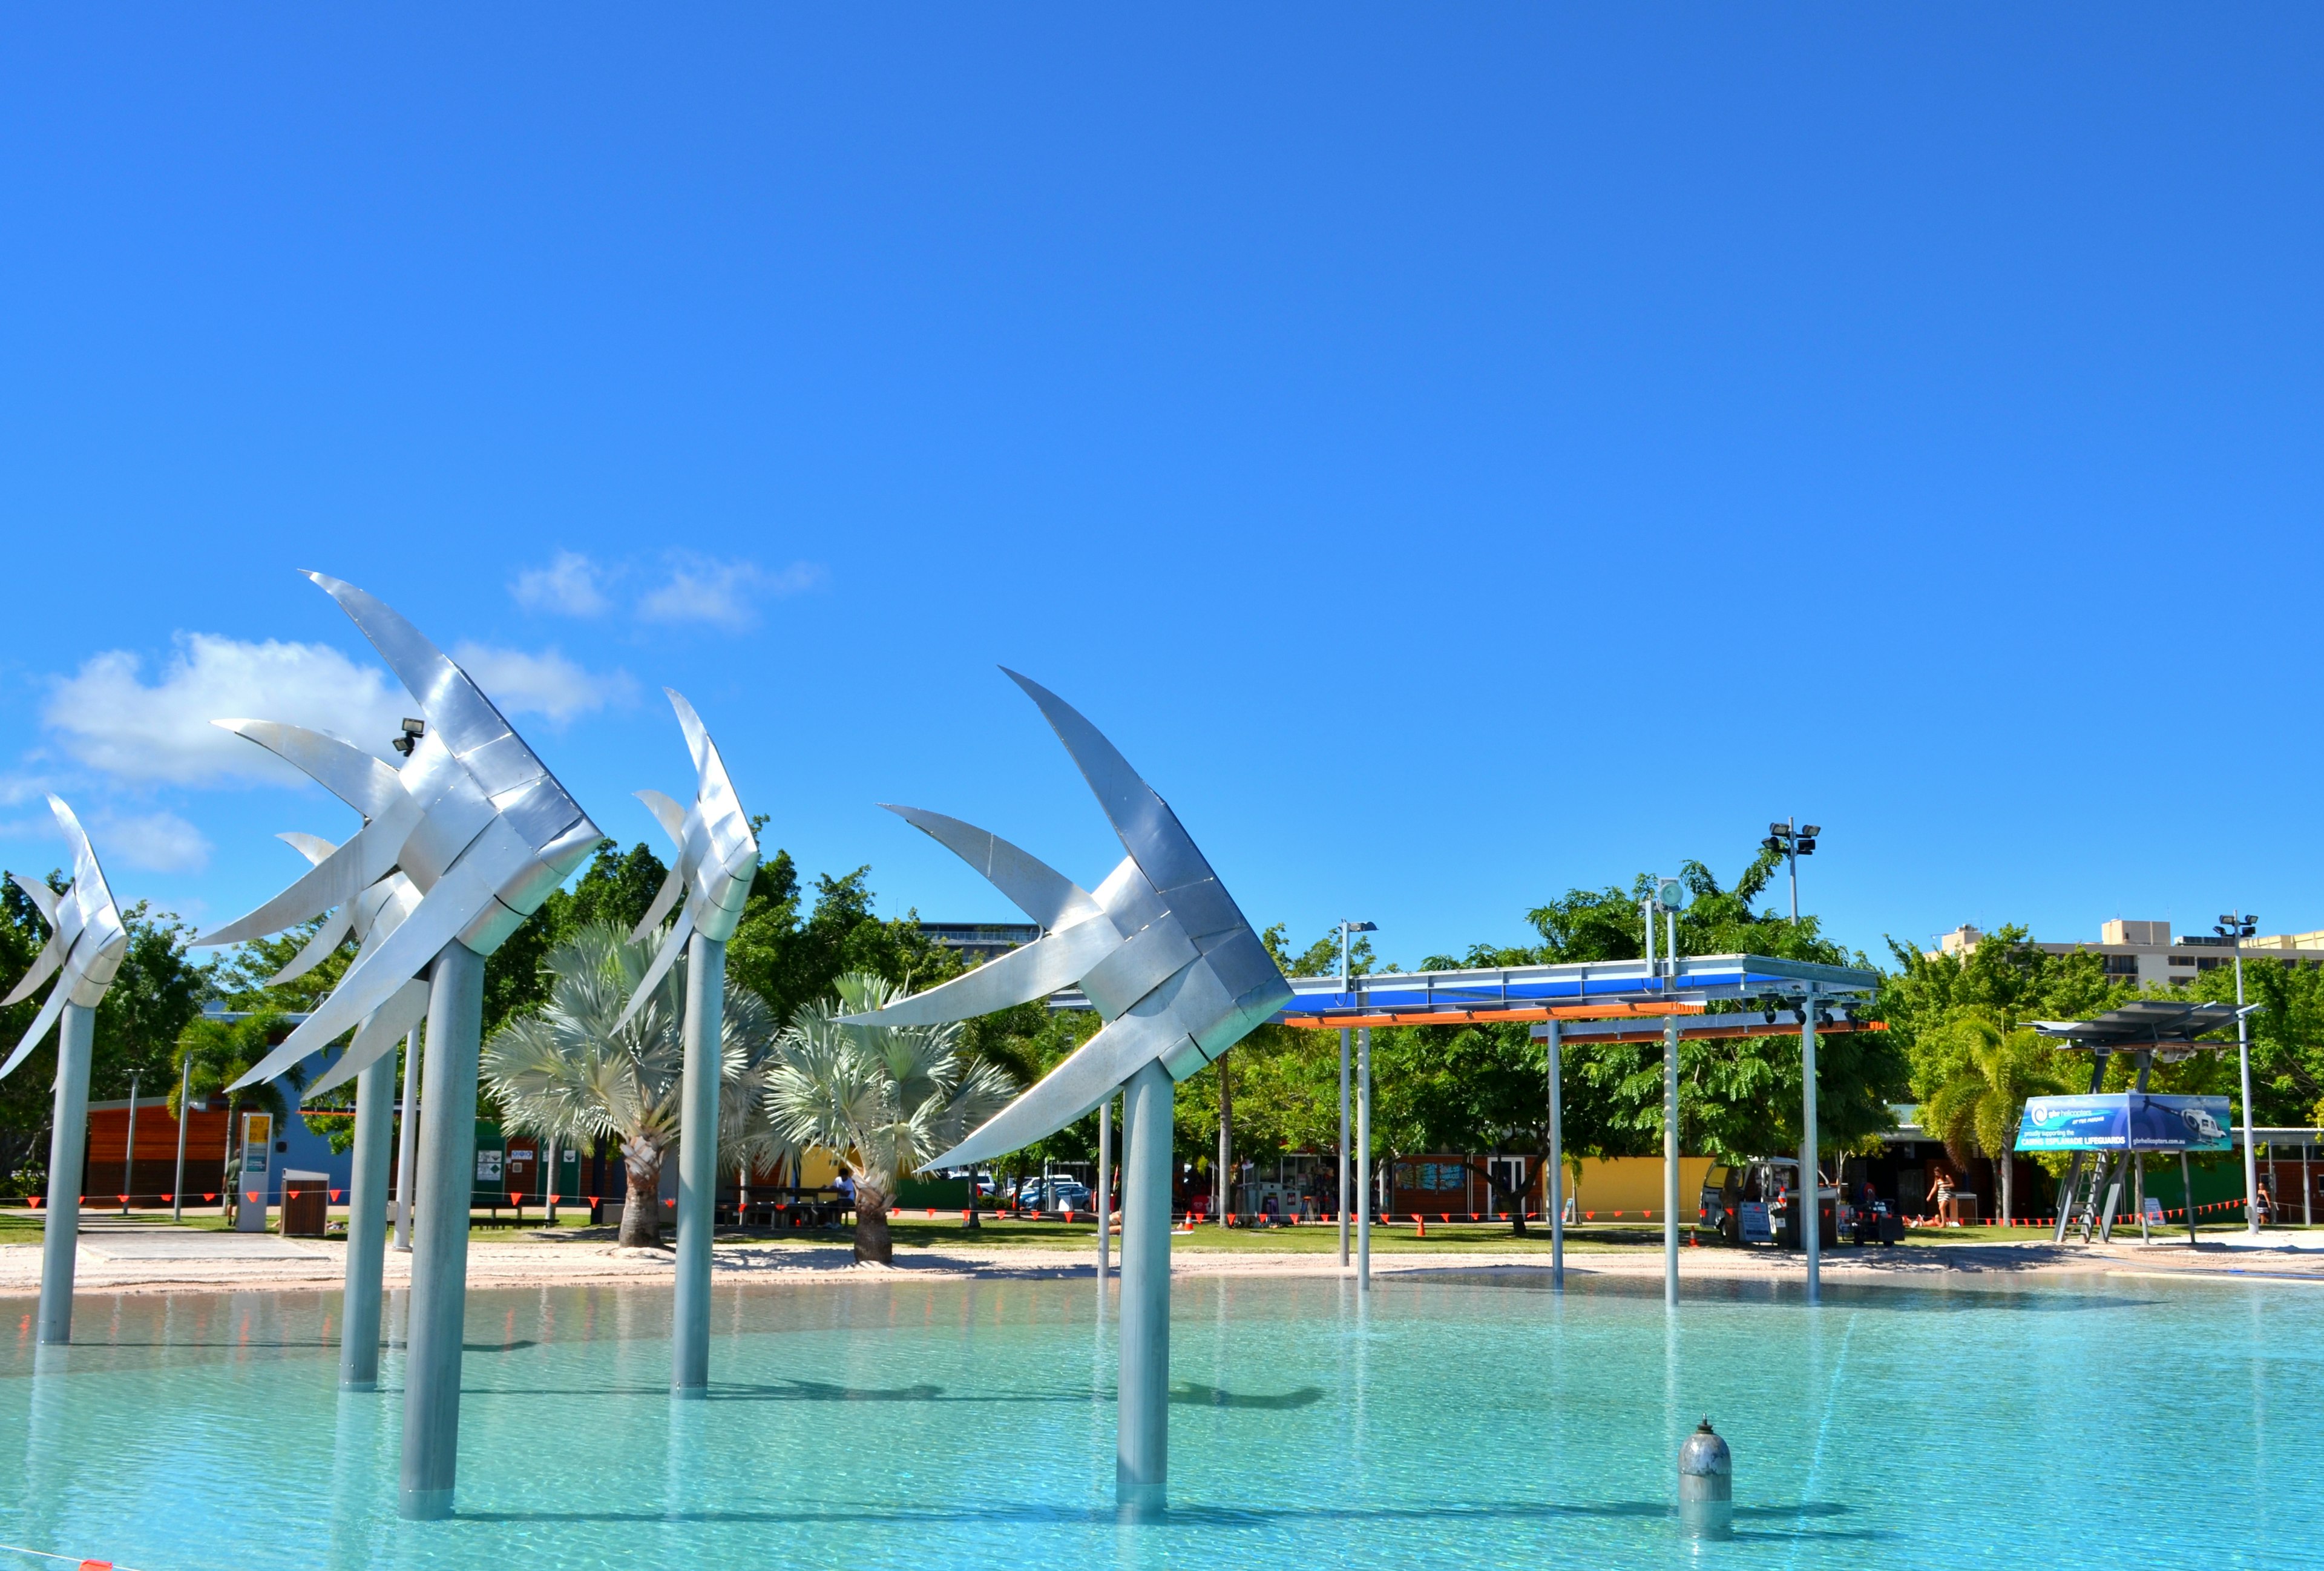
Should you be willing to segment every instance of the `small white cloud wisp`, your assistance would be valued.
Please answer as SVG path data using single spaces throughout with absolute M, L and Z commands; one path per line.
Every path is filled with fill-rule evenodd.
M 773 571 L 746 560 L 722 561 L 691 557 L 673 563 L 668 580 L 644 596 L 637 607 L 641 619 L 656 623 L 705 624 L 730 632 L 745 630 L 755 624 L 760 601 L 798 594 L 822 587 L 828 576 L 819 565 L 799 561 Z
M 592 672 L 552 647 L 536 653 L 512 649 L 464 642 L 451 651 L 453 658 L 505 715 L 538 714 L 556 725 L 613 704 L 631 702 L 636 692 L 636 682 L 624 671 Z
M 510 585 L 511 594 L 520 605 L 529 610 L 577 617 L 591 617 L 602 614 L 610 604 L 603 587 L 609 575 L 606 570 L 585 554 L 560 550 L 547 566 L 522 570 Z

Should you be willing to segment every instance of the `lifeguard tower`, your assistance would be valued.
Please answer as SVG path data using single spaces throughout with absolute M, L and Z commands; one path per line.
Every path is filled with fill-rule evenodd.
M 2062 1052 L 2089 1052 L 2093 1059 L 2089 1093 L 2083 1095 L 2029 1098 L 2015 1147 L 2018 1151 L 2071 1151 L 2072 1157 L 2058 1193 L 2055 1241 L 2061 1243 L 2078 1218 L 2087 1243 L 2095 1229 L 2101 1243 L 2109 1240 L 2128 1168 L 2143 1241 L 2152 1236 L 2143 1183 L 2145 1155 L 2175 1152 L 2180 1160 L 2190 1243 L 2196 1239 L 2189 1151 L 2232 1150 L 2227 1097 L 2149 1095 L 2145 1087 L 2154 1061 L 2180 1061 L 2200 1051 L 2218 1051 L 2231 1044 L 2198 1039 L 2235 1026 L 2241 1011 L 2230 1003 L 2141 1000 L 2088 1021 L 2031 1022 Z M 2118 1052 L 2136 1055 L 2135 1087 L 2128 1093 L 2099 1094 L 2109 1058 Z

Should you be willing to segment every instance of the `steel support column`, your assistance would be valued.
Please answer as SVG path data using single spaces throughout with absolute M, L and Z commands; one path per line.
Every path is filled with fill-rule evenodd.
M 1351 1095 L 1350 1030 L 1340 1028 L 1338 1178 L 1338 1252 L 1340 1267 L 1344 1270 L 1350 1264 L 1350 1104 Z
M 94 1009 L 67 1003 L 60 1011 L 47 1196 L 43 1206 L 43 1261 L 38 1311 L 38 1342 L 44 1345 L 64 1345 L 70 1341 L 81 1180 L 86 1156 L 88 1089 L 93 1047 Z M 56 986 L 67 987 L 70 978 L 60 978 Z
M 1802 999 L 1803 1107 L 1799 1216 L 1804 1223 L 1803 1239 L 1807 1302 L 1820 1303 L 1821 1197 L 1816 1039 L 1816 998 L 1812 986 Z
M 1546 1023 L 1545 1038 L 1549 1131 L 1548 1148 L 1548 1169 L 1545 1184 L 1545 1198 L 1549 1208 L 1552 1239 L 1552 1288 L 1557 1291 L 1563 1288 L 1563 1197 L 1561 1025 L 1554 1016 Z
M 1679 1276 L 1677 1216 L 1680 1153 L 1679 1098 L 1680 1020 L 1672 1015 L 1665 1021 L 1665 1083 L 1664 1134 L 1665 1218 L 1664 1234 L 1665 1305 L 1675 1306 L 1679 1298 Z
M 1174 1084 L 1159 1062 L 1148 1062 L 1129 1081 L 1125 1093 L 1126 1151 L 1124 1167 L 1123 1239 L 1120 1298 L 1117 1468 L 1117 1509 L 1125 1520 L 1157 1518 L 1167 1507 L 1170 1280 L 1171 1174 Z
M 452 1514 L 456 1475 L 466 1258 L 475 1159 L 475 1132 L 484 958 L 455 939 L 431 963 L 424 1093 L 429 1113 L 416 1161 L 416 1203 L 427 1224 L 415 1234 L 410 1299 L 404 1423 L 401 1444 L 399 1514 L 407 1520 L 439 1520 Z
M 344 1391 L 376 1390 L 386 1231 L 387 1169 L 392 1139 L 392 1060 L 385 1055 L 358 1072 L 343 1305 L 339 1385 Z
M 1363 1026 L 1357 1030 L 1358 1052 L 1358 1123 L 1356 1141 L 1363 1180 L 1357 1211 L 1358 1265 L 1360 1289 L 1369 1291 L 1371 1219 L 1374 1200 L 1371 1149 L 1371 1080 L 1370 1069 L 1370 1029 Z
M 725 944 L 696 931 L 688 938 L 680 1104 L 679 1180 L 672 1356 L 672 1388 L 679 1398 L 698 1398 L 706 1395 L 710 1317 L 711 1261 L 715 1216 L 722 1054 Z

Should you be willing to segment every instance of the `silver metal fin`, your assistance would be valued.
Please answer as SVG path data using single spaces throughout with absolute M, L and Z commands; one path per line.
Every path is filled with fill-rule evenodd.
M 1167 1014 L 1130 1013 L 1107 1025 L 1044 1077 L 956 1146 L 927 1164 L 929 1170 L 982 1163 L 1043 1138 L 1086 1114 L 1141 1067 L 1192 1045 L 1192 1040 Z
M 1080 923 L 999 956 L 936 986 L 875 1012 L 842 1017 L 842 1024 L 912 1027 L 963 1020 L 1040 999 L 1074 984 L 1124 943 L 1108 921 Z
M 615 1035 L 624 1029 L 673 966 L 678 956 L 683 953 L 695 925 L 690 904 L 672 925 L 670 931 L 633 992 L 627 1006 L 613 1029 Z
M 1124 846 L 1158 891 L 1215 876 L 1165 801 L 1137 773 L 1113 745 L 1080 713 L 1036 681 L 1004 667 L 1005 673 L 1032 698 L 1074 759 Z
M 456 756 L 464 756 L 501 738 L 517 735 L 498 709 L 465 672 L 401 615 L 364 590 L 324 574 L 309 571 L 304 574 L 336 600 L 419 703 L 427 720 Z M 537 764 L 538 761 L 519 737 L 514 745 Z
M 10 873 L 10 878 L 34 905 L 43 918 L 53 927 L 56 922 L 59 895 L 43 883 L 20 873 Z
M 332 1091 L 394 1048 L 409 1031 L 425 1018 L 430 995 L 428 980 L 416 977 L 402 985 L 359 1026 L 346 1051 L 318 1081 L 302 1094 L 302 1100 Z
M 632 793 L 643 803 L 675 846 L 683 850 L 686 809 L 672 798 L 658 790 L 648 789 Z
M 32 1051 L 55 1023 L 69 998 L 70 989 L 62 981 L 51 992 L 42 1009 L 5 1062 L 0 1064 L 0 1079 L 5 1079 Z
M 1056 930 L 1102 914 L 1097 901 L 1071 880 L 1019 847 L 985 830 L 943 814 L 885 802 L 881 805 L 954 851 L 1045 929 Z
M 214 947 L 244 941 L 272 934 L 353 901 L 387 870 L 369 867 L 374 849 L 364 830 L 355 835 L 279 894 L 254 910 L 190 940 L 194 947 Z
M 352 930 L 355 902 L 351 901 L 337 908 L 323 922 L 294 957 L 267 982 L 268 986 L 278 986 L 306 974 L 336 951 Z
M 307 858 L 311 865 L 318 865 L 337 847 L 337 844 L 321 836 L 298 831 L 281 832 L 275 836 L 290 846 Z
M 396 771 L 382 761 L 340 739 L 299 725 L 254 719 L 217 719 L 211 724 L 256 743 L 296 767 L 369 820 L 389 815 L 406 795 Z
M 62 967 L 69 948 L 69 944 L 51 919 L 51 935 L 25 973 L 5 998 L 0 998 L 0 1007 L 10 1007 L 31 996 L 41 985 Z
M 630 935 L 632 942 L 641 942 L 659 929 L 685 892 L 684 871 L 682 865 L 673 865 L 646 911 Z

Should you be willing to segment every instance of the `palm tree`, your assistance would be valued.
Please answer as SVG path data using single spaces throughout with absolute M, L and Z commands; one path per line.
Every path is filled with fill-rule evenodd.
M 178 1040 L 171 1067 L 181 1071 L 167 1099 L 172 1116 L 182 1120 L 187 1114 L 179 1102 L 180 1090 L 204 1104 L 263 1060 L 277 1042 L 289 1034 L 292 1023 L 279 1009 L 261 1008 L 231 1021 L 206 1015 L 189 1022 Z M 268 1080 L 229 1094 L 227 1132 L 221 1181 L 229 1215 L 239 1212 L 240 1114 L 246 1111 L 269 1113 L 279 1129 L 288 1118 L 291 1108 L 279 1081 Z M 285 1077 L 295 1090 L 304 1084 L 301 1070 L 294 1067 Z
M 779 1040 L 764 1097 L 777 1133 L 795 1142 L 820 1147 L 854 1166 L 856 1193 L 855 1259 L 886 1264 L 893 1258 L 887 1217 L 900 1179 L 954 1145 L 1007 1103 L 1016 1089 L 1009 1075 L 989 1062 L 962 1058 L 957 1023 L 918 1028 L 841 1025 L 840 1015 L 872 1012 L 903 996 L 905 989 L 860 971 L 837 978 L 838 1005 L 815 1002 L 798 1009 Z
M 2030 1095 L 2062 1093 L 2067 1087 L 2054 1068 L 2055 1050 L 2030 1028 L 2006 1029 L 2006 1021 L 1983 1009 L 1967 1009 L 1932 1034 L 1933 1047 L 1958 1058 L 1952 1071 L 1923 1108 L 1923 1124 L 1940 1137 L 1955 1163 L 1965 1168 L 1973 1149 L 1993 1159 L 2000 1181 L 1999 1208 L 2006 1222 L 2013 1214 L 2010 1158 L 2025 1101 Z
M 614 1030 L 659 946 L 659 936 L 634 943 L 614 924 L 590 924 L 551 949 L 544 966 L 550 978 L 549 1000 L 541 1007 L 503 1026 L 483 1048 L 481 1077 L 511 1129 L 576 1147 L 601 1140 L 616 1141 L 624 1161 L 627 1191 L 618 1242 L 625 1247 L 655 1247 L 660 1243 L 660 1172 L 679 1141 L 683 1055 L 681 1040 L 686 962 L 682 956 L 626 1025 Z M 736 1160 L 770 1160 L 783 1151 L 760 1104 L 776 1033 L 773 1013 L 755 992 L 730 985 L 725 991 L 722 1038 L 719 1169 Z

